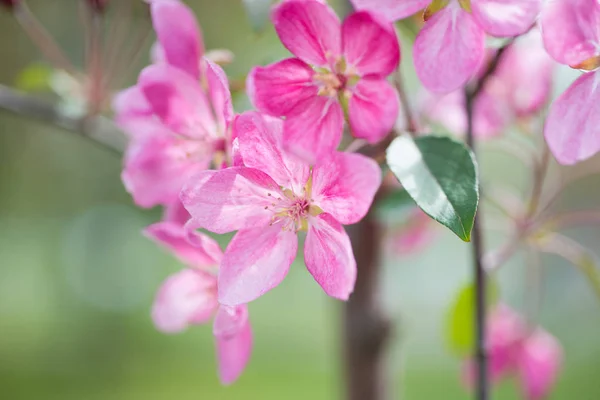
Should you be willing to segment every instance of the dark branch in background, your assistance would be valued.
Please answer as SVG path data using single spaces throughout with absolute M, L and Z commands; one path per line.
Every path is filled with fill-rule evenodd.
M 45 101 L 7 87 L 0 85 L 0 110 L 5 110 L 29 119 L 33 119 L 50 124 L 63 129 L 91 141 L 100 146 L 116 154 L 121 155 L 125 147 L 126 141 L 125 137 L 111 121 L 102 117 L 74 118 L 64 114 L 58 105 Z
M 489 400 L 488 358 L 486 344 L 486 311 L 487 281 L 484 266 L 484 248 L 481 215 L 481 210 L 478 210 L 474 223 L 471 237 L 472 241 L 474 271 L 476 292 L 475 301 L 475 331 L 476 342 L 475 347 L 476 373 L 476 400 Z M 475 85 L 465 88 L 467 123 L 467 144 L 476 155 L 476 147 L 473 124 L 474 116 L 474 104 L 477 97 L 497 68 L 506 49 L 512 44 L 512 40 L 499 49 L 482 76 Z

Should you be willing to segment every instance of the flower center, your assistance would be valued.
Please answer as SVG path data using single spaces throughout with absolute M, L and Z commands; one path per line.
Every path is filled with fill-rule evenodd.
M 270 224 L 283 223 L 282 229 L 296 232 L 308 230 L 308 216 L 317 216 L 323 212 L 319 207 L 312 203 L 315 201 L 311 198 L 312 176 L 302 190 L 302 194 L 297 195 L 290 189 L 285 188 L 282 190 L 284 197 L 274 197 L 272 193 L 267 193 L 267 196 L 273 198 L 273 202 L 269 206 L 265 206 L 265 209 L 271 210 L 273 214 Z
M 345 93 L 349 93 L 348 89 L 355 85 L 359 81 L 359 76 L 346 66 L 345 58 L 340 58 L 334 65 L 333 70 L 326 68 L 317 68 L 313 78 L 319 87 L 318 95 L 331 97 L 335 97 Z

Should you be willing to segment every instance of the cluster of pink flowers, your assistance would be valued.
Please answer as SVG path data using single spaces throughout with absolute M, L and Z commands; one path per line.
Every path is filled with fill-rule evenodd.
M 538 400 L 546 398 L 553 386 L 559 372 L 563 356 L 562 348 L 556 339 L 540 327 L 529 328 L 522 317 L 506 306 L 500 303 L 493 311 L 489 317 L 487 328 L 487 344 L 490 359 L 489 370 L 492 382 L 497 382 L 514 374 L 517 375 L 524 397 L 531 400 Z M 464 380 L 470 387 L 473 383 L 474 371 L 474 362 L 468 359 L 465 363 L 464 372 Z
M 474 129 L 479 136 L 496 136 L 516 121 L 537 115 L 549 101 L 554 61 L 588 71 L 600 67 L 600 2 L 590 0 L 504 0 L 352 0 L 357 10 L 342 21 L 323 0 L 286 0 L 272 7 L 272 20 L 280 40 L 293 56 L 270 65 L 255 67 L 249 72 L 246 87 L 255 111 L 234 113 L 228 81 L 222 68 L 206 56 L 200 29 L 190 9 L 178 0 L 150 0 L 152 18 L 158 41 L 153 50 L 153 63 L 141 72 L 137 84 L 115 97 L 116 121 L 130 137 L 122 178 L 135 203 L 142 207 L 164 207 L 164 220 L 147 228 L 145 234 L 173 253 L 186 267 L 166 280 L 159 291 L 151 314 L 157 327 L 164 332 L 180 332 L 190 325 L 207 323 L 213 317 L 220 377 L 225 384 L 236 380 L 250 358 L 252 339 L 247 304 L 281 283 L 297 255 L 300 233 L 305 233 L 304 260 L 308 270 L 327 295 L 346 301 L 354 289 L 357 272 L 350 240 L 343 227 L 360 221 L 369 211 L 383 178 L 378 163 L 360 154 L 339 151 L 344 129 L 354 137 L 375 145 L 393 132 L 400 108 L 399 95 L 388 80 L 400 63 L 400 49 L 393 22 L 424 9 L 425 22 L 413 45 L 416 73 L 429 93 L 420 107 L 425 120 L 443 124 L 459 135 L 466 131 L 467 119 L 463 89 L 473 77 L 481 77 L 495 51 L 485 49 L 486 35 L 504 38 L 520 36 L 506 52 L 474 102 Z M 558 370 L 561 347 L 541 329 L 529 334 L 518 317 L 502 306 L 491 321 L 492 376 L 518 371 L 528 399 L 544 398 Z M 544 132 L 551 150 L 562 164 L 574 163 L 600 151 L 599 71 L 585 73 L 551 106 Z M 404 253 L 429 241 L 428 217 L 419 212 L 411 217 L 410 228 L 399 235 L 396 245 Z M 225 250 L 198 228 L 217 234 L 237 232 Z M 540 29 L 532 29 L 541 13 Z
M 391 131 L 398 115 L 398 94 L 384 78 L 398 67 L 400 50 L 393 26 L 368 12 L 353 13 L 341 24 L 334 12 L 322 1 L 285 1 L 273 9 L 273 20 L 282 42 L 298 57 L 265 67 L 254 68 L 248 80 L 249 93 L 258 111 L 235 115 L 225 72 L 205 55 L 200 28 L 189 7 L 177 0 L 152 0 L 150 6 L 158 41 L 153 50 L 153 64 L 143 70 L 136 85 L 120 93 L 113 102 L 117 121 L 130 137 L 122 178 L 135 203 L 143 207 L 164 206 L 164 220 L 147 228 L 145 234 L 172 252 L 187 268 L 169 277 L 160 288 L 151 314 L 157 327 L 164 332 L 178 332 L 193 324 L 203 324 L 213 318 L 221 382 L 230 383 L 237 379 L 250 357 L 252 338 L 246 304 L 281 283 L 297 254 L 299 232 L 305 232 L 304 259 L 309 272 L 328 295 L 346 301 L 353 290 L 356 277 L 356 263 L 344 225 L 356 223 L 366 215 L 381 183 L 381 169 L 375 161 L 355 153 L 337 151 L 346 119 L 354 135 L 375 144 Z M 219 234 L 238 231 L 223 253 L 216 242 L 197 228 Z

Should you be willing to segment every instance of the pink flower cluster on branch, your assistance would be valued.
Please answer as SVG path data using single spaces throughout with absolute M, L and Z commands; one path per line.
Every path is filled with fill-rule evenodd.
M 561 346 L 555 338 L 540 327 L 530 329 L 520 316 L 505 305 L 500 305 L 495 308 L 488 321 L 487 345 L 490 356 L 490 363 L 489 367 L 491 380 L 496 383 L 513 374 L 517 376 L 524 398 L 531 400 L 542 400 L 548 396 L 560 371 L 563 357 L 563 352 Z M 467 384 L 471 386 L 473 382 L 474 368 L 473 362 L 470 360 L 465 363 L 464 378 Z
M 158 41 L 152 49 L 153 64 L 141 71 L 137 84 L 119 94 L 114 101 L 115 119 L 130 137 L 122 178 L 135 203 L 143 207 L 164 206 L 163 221 L 149 227 L 145 234 L 170 251 L 187 267 L 167 279 L 158 292 L 151 316 L 159 330 L 178 333 L 190 325 L 207 323 L 213 317 L 221 382 L 230 384 L 240 375 L 250 356 L 252 341 L 246 304 L 281 283 L 297 254 L 298 234 L 305 231 L 304 260 L 309 271 L 329 296 L 345 300 L 353 290 L 356 277 L 356 263 L 344 225 L 356 223 L 366 215 L 381 183 L 381 170 L 376 162 L 359 154 L 337 152 L 346 116 L 355 135 L 376 143 L 391 131 L 398 114 L 398 94 L 384 79 L 398 66 L 400 50 L 392 24 L 367 12 L 354 13 L 342 25 L 329 7 L 320 1 L 285 1 L 273 9 L 273 19 L 284 43 L 299 57 L 253 71 L 249 79 L 250 94 L 260 111 L 234 115 L 227 77 L 221 68 L 206 57 L 200 28 L 190 9 L 178 0 L 152 0 L 150 6 Z M 238 231 L 224 251 L 207 235 L 196 231 L 199 227 L 218 234 Z

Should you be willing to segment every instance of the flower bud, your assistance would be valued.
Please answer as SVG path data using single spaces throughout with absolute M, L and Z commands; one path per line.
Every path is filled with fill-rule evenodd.
M 20 4 L 20 0 L 0 0 L 0 4 L 6 7 L 10 10 L 11 10 L 18 5 L 19 2 Z

